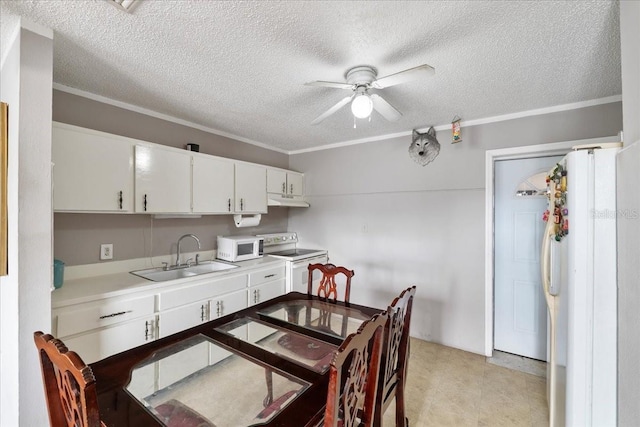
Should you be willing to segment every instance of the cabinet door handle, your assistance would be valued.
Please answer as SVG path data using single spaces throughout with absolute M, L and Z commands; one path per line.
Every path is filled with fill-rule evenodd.
M 110 318 L 126 314 L 132 312 L 132 310 L 127 310 L 129 311 L 123 311 L 100 316 L 99 319 L 103 319 Z
M 145 341 L 149 340 L 154 338 L 154 322 L 152 321 L 145 321 Z
M 220 301 L 216 301 L 216 311 L 217 317 L 220 317 L 222 313 L 222 302 Z
M 244 209 L 243 197 L 242 199 L 241 197 L 240 202 L 240 210 L 243 211 Z
M 228 201 L 228 211 L 231 212 L 231 198 L 229 198 Z
M 121 211 L 123 208 L 123 192 L 121 191 L 119 191 L 118 196 L 118 206 Z
M 286 192 L 286 184 L 284 181 L 282 184 L 282 193 L 285 194 Z
M 268 274 L 270 275 L 265 275 L 264 277 L 265 279 L 270 278 L 276 276 L 276 274 Z
M 293 184 L 291 184 L 290 187 L 290 194 L 293 194 Z
M 146 211 L 147 211 L 147 194 L 144 194 L 143 203 L 143 210 Z
M 201 307 L 201 321 L 203 322 L 205 321 L 205 317 L 206 309 L 204 304 L 202 304 Z
M 254 292 L 254 303 L 256 303 L 256 305 L 259 301 L 259 291 L 260 290 L 256 289 L 252 292 Z

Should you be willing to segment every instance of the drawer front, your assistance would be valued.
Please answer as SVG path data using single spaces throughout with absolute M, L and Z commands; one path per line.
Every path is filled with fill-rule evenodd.
M 214 280 L 187 287 L 182 287 L 162 292 L 159 296 L 159 304 L 158 309 L 161 311 L 177 307 L 194 302 L 207 299 L 230 292 L 246 288 L 247 284 L 247 276 L 245 274 L 229 278 Z
M 62 309 L 54 313 L 57 323 L 57 336 L 61 338 L 94 329 L 123 322 L 140 317 L 154 314 L 155 302 L 155 295 L 145 295 L 147 296 L 123 300 L 118 300 L 108 299 L 90 303 Z
M 284 264 L 279 266 L 257 271 L 249 274 L 249 286 L 255 286 L 264 283 L 286 278 L 285 277 L 285 268 Z

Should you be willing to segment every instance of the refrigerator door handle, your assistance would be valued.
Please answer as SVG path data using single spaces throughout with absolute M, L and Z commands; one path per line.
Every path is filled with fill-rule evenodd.
M 551 280 L 550 274 L 551 260 L 550 248 L 551 240 L 551 230 L 553 226 L 552 220 L 550 218 L 545 229 L 542 242 L 541 265 L 542 287 L 548 309 L 551 310 L 552 306 L 551 300 L 553 296 L 550 294 Z
M 561 262 L 555 262 L 558 255 L 556 254 L 558 243 L 553 240 L 554 239 L 549 239 L 549 268 L 548 266 L 549 274 L 549 283 L 548 290 L 549 294 L 553 296 L 557 296 L 560 290 L 559 287 L 561 282 L 559 279 L 560 272 L 559 270 Z

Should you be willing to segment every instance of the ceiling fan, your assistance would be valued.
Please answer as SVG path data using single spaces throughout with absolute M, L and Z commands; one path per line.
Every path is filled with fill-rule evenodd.
M 313 81 L 304 84 L 311 86 L 318 86 L 352 90 L 353 94 L 344 98 L 310 123 L 313 125 L 318 124 L 350 102 L 352 112 L 356 118 L 368 118 L 374 109 L 389 121 L 397 121 L 403 114 L 377 94 L 369 94 L 368 89 L 382 89 L 410 81 L 419 78 L 435 74 L 435 69 L 427 64 L 423 64 L 385 77 L 377 78 L 377 71 L 374 67 L 366 65 L 351 68 L 345 73 L 346 82 Z

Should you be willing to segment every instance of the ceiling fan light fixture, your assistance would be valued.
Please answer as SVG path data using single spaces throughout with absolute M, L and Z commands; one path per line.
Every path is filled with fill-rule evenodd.
M 130 12 L 133 7 L 138 0 L 105 0 L 107 1 L 114 6 L 121 10 L 126 12 Z
M 363 119 L 369 117 L 372 111 L 373 107 L 373 103 L 369 95 L 365 91 L 355 96 L 353 100 L 351 105 L 351 109 L 353 114 L 356 118 Z

